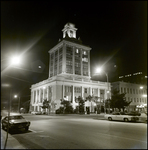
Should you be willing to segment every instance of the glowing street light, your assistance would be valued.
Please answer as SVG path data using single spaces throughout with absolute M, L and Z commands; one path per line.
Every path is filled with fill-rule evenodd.
M 11 65 L 19 65 L 21 61 L 21 57 L 19 56 L 15 56 L 11 58 Z

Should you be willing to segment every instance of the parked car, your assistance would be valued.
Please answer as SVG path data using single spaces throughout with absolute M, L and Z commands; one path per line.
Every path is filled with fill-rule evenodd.
M 10 132 L 16 129 L 22 129 L 23 128 L 27 131 L 28 130 L 31 123 L 29 122 L 31 121 L 26 120 L 22 115 L 18 114 L 10 114 L 8 119 L 8 115 L 4 117 L 3 116 L 2 123 L 2 129 L 5 130 L 8 128 L 9 128 L 9 132 Z M 9 123 L 8 121 L 9 118 Z
M 43 112 L 32 111 L 31 114 L 37 115 L 41 115 L 42 113 Z
M 115 120 L 128 122 L 129 121 L 138 121 L 139 119 L 139 117 L 137 116 L 133 116 L 125 114 L 118 112 L 114 112 L 111 114 L 106 114 L 104 115 L 105 119 L 108 119 L 110 121 Z
M 136 116 L 141 116 L 141 113 L 136 111 L 132 111 L 126 114 L 129 114 L 127 115 Z

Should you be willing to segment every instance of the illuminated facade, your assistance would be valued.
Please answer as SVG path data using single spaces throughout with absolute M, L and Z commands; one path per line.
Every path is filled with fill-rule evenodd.
M 31 104 L 30 111 L 40 111 L 42 110 L 40 106 L 41 106 L 44 99 L 50 100 L 52 102 L 50 103 L 51 107 L 50 112 L 53 113 L 61 106 L 61 102 L 60 99 L 64 99 L 70 101 L 74 109 L 78 106 L 78 104 L 75 100 L 75 96 L 76 98 L 79 96 L 83 97 L 84 99 L 90 95 L 98 96 L 100 100 L 104 101 L 103 100 L 107 99 L 108 94 L 107 96 L 108 85 L 109 83 L 109 91 L 110 89 L 110 83 L 104 82 L 94 81 L 90 79 L 90 54 L 91 48 L 88 46 L 83 45 L 81 40 L 77 39 L 76 38 L 76 30 L 75 25 L 71 23 L 67 23 L 64 27 L 63 32 L 63 39 L 56 45 L 51 49 L 49 51 L 49 77 L 48 79 L 41 82 L 35 84 L 31 86 Z M 86 103 L 85 101 L 85 111 L 87 106 L 90 112 L 95 112 L 96 103 L 87 101 Z
M 116 89 L 119 90 L 120 94 L 122 93 L 126 93 L 125 97 L 127 101 L 131 101 L 131 102 L 128 108 L 127 107 L 128 111 L 133 111 L 137 110 L 140 111 L 147 110 L 147 85 L 134 84 L 134 83 L 123 82 L 117 81 L 119 82 L 115 82 L 111 83 L 112 89 Z

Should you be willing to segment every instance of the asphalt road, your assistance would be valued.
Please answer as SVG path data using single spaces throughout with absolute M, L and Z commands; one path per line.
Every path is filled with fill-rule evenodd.
M 31 121 L 31 125 L 28 132 L 21 130 L 23 131 L 12 133 L 13 138 L 14 137 L 23 145 L 28 149 L 147 149 L 147 124 L 145 123 L 122 122 L 116 121 L 112 121 L 104 120 L 103 117 L 94 116 L 88 115 L 77 115 L 55 116 L 33 115 L 24 115 L 25 118 Z

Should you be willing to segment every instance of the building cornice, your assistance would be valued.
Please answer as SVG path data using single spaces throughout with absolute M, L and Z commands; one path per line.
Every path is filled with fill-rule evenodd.
M 52 53 L 55 49 L 57 49 L 64 44 L 71 45 L 74 47 L 76 47 L 87 50 L 91 50 L 93 48 L 91 48 L 88 46 L 87 46 L 80 44 L 68 41 L 64 39 L 65 40 L 63 40 L 55 46 L 48 51 L 48 53 Z
M 74 80 L 64 79 L 63 81 L 63 78 L 59 78 L 53 77 L 52 78 L 48 78 L 48 79 L 32 85 L 30 89 L 32 89 L 43 86 L 47 85 L 49 83 L 60 82 L 64 83 L 62 82 L 73 84 L 75 83 L 80 84 L 86 84 L 87 82 L 88 86 L 92 85 L 101 86 L 106 86 L 107 84 L 107 82 L 103 82 L 91 80 L 87 80 L 87 81 L 83 79 L 79 80 L 75 79 Z

